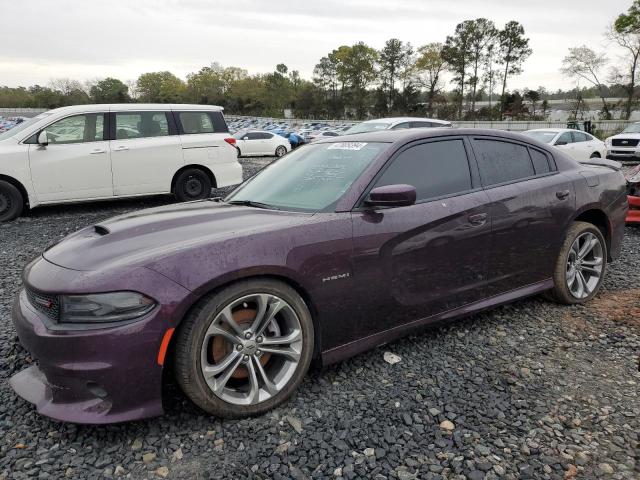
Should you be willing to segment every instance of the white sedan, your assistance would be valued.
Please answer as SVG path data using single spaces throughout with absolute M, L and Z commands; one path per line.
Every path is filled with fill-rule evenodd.
M 571 157 L 580 162 L 596 158 L 606 159 L 607 148 L 604 142 L 585 132 L 571 129 L 551 128 L 546 129 L 536 129 L 523 132 L 523 134 L 542 142 L 555 146 Z
M 238 151 L 238 156 L 272 156 L 281 157 L 291 150 L 291 145 L 287 139 L 279 135 L 264 131 L 246 131 L 237 133 L 233 136 L 236 140 L 236 147 Z

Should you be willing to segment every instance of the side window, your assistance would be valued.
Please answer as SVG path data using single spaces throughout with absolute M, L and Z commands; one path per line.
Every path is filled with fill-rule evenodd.
M 118 140 L 165 136 L 169 135 L 169 128 L 166 113 L 149 111 L 150 112 L 115 112 L 115 138 Z
M 411 147 L 399 154 L 385 171 L 376 183 L 376 186 L 381 186 L 397 184 L 406 184 L 413 185 L 416 189 L 418 201 L 467 191 L 472 188 L 471 174 L 464 144 L 461 139 L 452 140 L 436 141 Z
M 391 129 L 393 130 L 406 129 L 410 128 L 410 124 L 409 122 L 405 122 L 396 125 Z
M 550 166 L 548 156 L 544 153 L 538 150 L 534 149 L 529 149 L 529 150 L 534 167 L 536 175 L 548 173 L 552 170 Z
M 480 139 L 474 139 L 473 144 L 483 184 L 487 186 L 513 181 L 533 176 L 535 175 L 534 167 L 527 148 L 521 145 L 503 141 Z
M 104 137 L 104 113 L 98 113 L 96 114 L 83 114 L 64 118 L 52 124 L 45 128 L 48 138 L 49 143 L 54 144 L 62 144 L 81 143 L 98 141 L 102 141 Z
M 249 140 L 255 140 L 260 139 L 260 134 L 257 132 L 250 132 L 246 134 L 245 134 L 243 138 L 247 138 Z
M 270 133 L 263 132 L 259 134 L 261 139 L 271 139 L 275 136 L 274 135 Z
M 573 142 L 584 142 L 589 141 L 586 134 L 579 132 L 575 131 L 577 132 L 572 132 L 573 138 Z
M 179 120 L 182 126 L 182 130 L 184 134 L 194 134 L 213 133 L 215 132 L 212 120 L 207 112 L 180 112 L 178 114 Z
M 573 143 L 573 140 L 570 132 L 565 132 L 556 140 L 555 145 L 563 145 Z
M 434 126 L 433 123 L 429 122 L 417 121 L 415 121 L 411 123 L 411 127 L 414 128 L 429 128 Z

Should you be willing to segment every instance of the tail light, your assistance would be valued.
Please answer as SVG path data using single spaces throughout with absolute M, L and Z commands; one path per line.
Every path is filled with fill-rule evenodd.
M 225 138 L 224 141 L 233 146 L 236 146 L 236 139 L 232 137 L 228 138 Z

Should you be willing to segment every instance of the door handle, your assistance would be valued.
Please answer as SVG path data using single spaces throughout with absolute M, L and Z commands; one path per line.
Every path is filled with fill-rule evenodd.
M 125 146 L 118 146 L 120 147 L 116 147 L 113 151 L 124 151 L 129 149 L 129 147 Z
M 563 200 L 567 198 L 570 195 L 570 191 L 568 190 L 562 190 L 564 191 L 560 191 L 556 192 L 556 196 L 559 200 Z
M 94 149 L 94 150 L 89 153 L 92 154 L 99 154 L 106 153 L 106 150 L 104 149 Z
M 487 213 L 480 213 L 478 214 L 470 215 L 468 218 L 469 223 L 473 226 L 482 226 L 486 223 L 487 217 Z

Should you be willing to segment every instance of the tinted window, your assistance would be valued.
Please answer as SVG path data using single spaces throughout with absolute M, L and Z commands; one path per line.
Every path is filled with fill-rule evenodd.
M 529 150 L 536 174 L 540 174 L 547 173 L 551 171 L 547 155 L 540 151 L 533 149 Z
M 573 143 L 573 140 L 570 132 L 565 132 L 557 139 L 555 144 L 558 145 Z
M 192 134 L 213 133 L 215 132 L 212 120 L 207 112 L 180 112 L 178 115 L 182 128 L 183 134 Z
M 49 143 L 54 144 L 62 144 L 79 143 L 99 141 L 103 140 L 104 130 L 104 114 L 100 113 L 98 114 L 86 114 L 67 117 L 56 122 L 50 125 L 45 129 L 47 133 Z
M 261 132 L 257 134 L 259 139 L 272 139 L 274 135 L 270 133 L 262 132 Z
M 590 140 L 585 133 L 579 132 L 572 132 L 574 142 L 585 142 Z
M 472 183 L 466 151 L 462 140 L 448 140 L 427 143 L 411 147 L 401 153 L 385 171 L 375 185 L 380 186 L 398 184 L 409 184 L 417 189 L 417 201 L 466 191 L 472 189 Z
M 169 130 L 167 118 L 165 112 L 115 112 L 115 138 L 119 140 L 161 136 L 165 136 L 169 135 Z
M 434 127 L 434 124 L 430 122 L 426 122 L 416 121 L 411 124 L 413 128 L 427 128 Z
M 338 136 L 338 134 L 334 132 L 325 132 L 324 131 L 323 136 Z
M 404 122 L 406 123 L 401 123 L 397 125 L 396 125 L 391 129 L 395 130 L 402 129 L 406 129 L 410 128 L 410 123 L 408 122 Z
M 532 162 L 526 147 L 516 144 L 502 141 L 479 139 L 474 139 L 474 149 L 478 163 L 482 179 L 484 185 L 492 185 L 516 180 L 532 176 L 535 174 Z
M 255 132 L 250 132 L 248 133 L 247 133 L 241 138 L 251 140 L 256 140 L 261 138 L 259 133 Z

